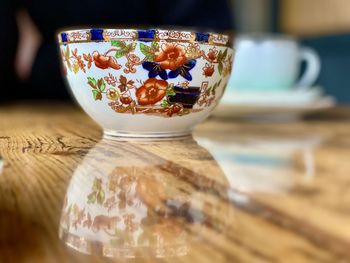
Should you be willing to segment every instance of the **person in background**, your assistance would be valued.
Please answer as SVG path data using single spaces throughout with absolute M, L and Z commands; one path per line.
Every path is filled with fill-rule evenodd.
M 229 0 L 179 0 L 175 1 L 157 0 L 105 0 L 101 1 L 95 0 L 78 1 L 74 0 L 51 1 L 47 0 L 0 0 L 0 38 L 0 57 L 2 61 L 0 65 L 0 101 L 9 101 L 23 99 L 69 99 L 68 91 L 65 87 L 60 68 L 56 38 L 57 31 L 63 27 L 89 27 L 99 25 L 106 25 L 128 27 L 140 25 L 153 27 L 172 26 L 180 26 L 196 27 L 206 30 L 227 31 L 233 28 L 232 10 Z

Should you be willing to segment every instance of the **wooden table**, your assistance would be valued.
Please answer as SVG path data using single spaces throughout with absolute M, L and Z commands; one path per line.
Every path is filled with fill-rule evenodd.
M 33 105 L 7 105 L 0 107 L 0 154 L 3 159 L 3 170 L 0 174 L 0 262 L 105 262 L 103 255 L 112 257 L 109 261 L 125 262 L 127 257 L 136 257 L 137 262 L 350 262 L 350 110 L 345 108 L 329 113 L 330 117 L 292 123 L 264 124 L 211 119 L 199 126 L 194 133 L 194 138 L 176 141 L 148 142 L 141 141 L 121 142 L 102 139 L 102 132 L 85 114 L 75 107 L 61 104 Z

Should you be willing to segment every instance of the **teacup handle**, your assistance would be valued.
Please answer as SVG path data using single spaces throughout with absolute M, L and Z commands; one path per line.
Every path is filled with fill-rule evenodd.
M 306 68 L 304 73 L 301 77 L 300 79 L 295 86 L 299 88 L 307 88 L 312 86 L 316 81 L 320 73 L 321 67 L 321 61 L 319 56 L 316 52 L 316 51 L 310 48 L 304 47 L 302 47 L 300 51 L 300 59 L 305 61 L 306 63 Z

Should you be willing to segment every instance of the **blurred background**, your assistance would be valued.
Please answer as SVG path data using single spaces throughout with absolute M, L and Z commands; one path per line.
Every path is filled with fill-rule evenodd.
M 295 36 L 300 40 L 302 44 L 311 47 L 316 50 L 321 59 L 322 65 L 321 72 L 316 84 L 322 86 L 326 93 L 335 97 L 340 104 L 350 104 L 350 0 L 244 0 L 233 0 L 236 28 L 238 33 L 268 32 L 288 34 Z

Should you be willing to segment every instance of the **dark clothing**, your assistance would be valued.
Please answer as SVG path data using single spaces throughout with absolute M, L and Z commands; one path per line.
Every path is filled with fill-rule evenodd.
M 83 1 L 69 0 L 52 1 L 48 0 L 17 0 L 16 4 L 11 0 L 0 0 L 0 34 L 1 38 L 0 45 L 0 57 L 2 61 L 0 70 L 0 86 L 1 92 L 0 99 L 37 98 L 60 99 L 68 97 L 68 92 L 64 86 L 60 71 L 55 33 L 62 27 L 94 27 L 103 25 L 118 26 L 122 25 L 126 27 L 141 25 L 149 25 L 149 27 L 168 26 L 185 26 L 222 31 L 232 29 L 232 12 L 230 8 L 229 0 L 170 0 L 87 0 Z M 13 88 L 16 81 L 13 68 L 15 53 L 18 39 L 14 13 L 20 8 L 26 9 L 43 36 L 43 42 L 37 54 L 29 81 L 22 86 L 21 91 L 14 92 L 12 88 L 3 84 L 10 83 Z
M 17 27 L 14 14 L 15 13 L 15 9 L 13 5 L 10 1 L 5 1 L 5 3 L 1 2 L 0 9 L 0 60 L 1 58 L 0 67 L 0 100 L 6 100 L 10 95 L 14 93 L 13 89 L 18 87 L 16 80 L 14 69 L 14 57 L 15 59 L 18 38 Z

